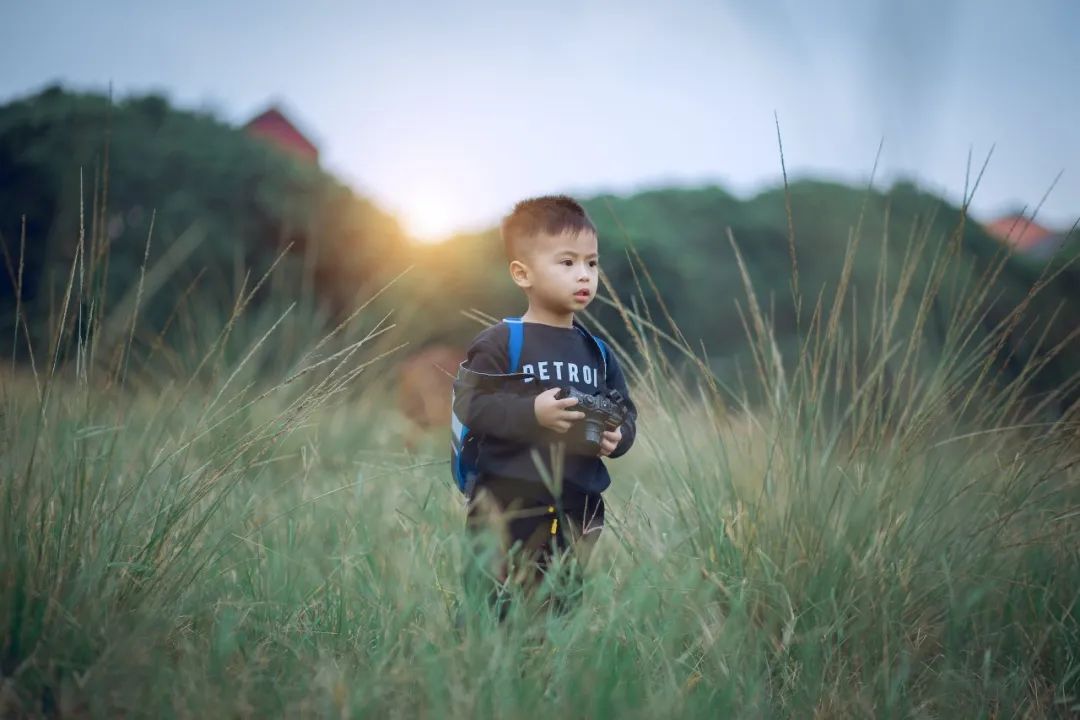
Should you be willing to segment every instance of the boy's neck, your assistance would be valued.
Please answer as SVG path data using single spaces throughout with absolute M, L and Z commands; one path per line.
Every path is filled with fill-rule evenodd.
M 574 313 L 553 313 L 545 309 L 531 305 L 522 317 L 522 321 L 533 323 L 541 324 L 558 327 L 569 328 L 573 326 Z

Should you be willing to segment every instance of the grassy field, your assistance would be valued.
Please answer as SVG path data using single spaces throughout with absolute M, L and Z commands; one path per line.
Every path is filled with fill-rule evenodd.
M 167 348 L 121 322 L 115 337 L 82 329 L 103 327 L 73 268 L 54 347 L 29 359 L 24 348 L 5 370 L 0 406 L 0 716 L 209 717 L 1069 717 L 1080 710 L 1080 441 L 1077 411 L 1023 393 L 1030 372 L 1003 380 L 988 361 L 997 339 L 977 334 L 979 297 L 992 282 L 972 286 L 970 310 L 952 317 L 945 350 L 926 371 L 919 333 L 894 334 L 900 306 L 922 308 L 948 275 L 948 252 L 939 251 L 923 296 L 884 283 L 861 307 L 874 318 L 869 334 L 848 324 L 850 260 L 840 267 L 830 296 L 806 299 L 803 351 L 796 367 L 784 367 L 751 287 L 742 302 L 753 359 L 741 387 L 721 387 L 670 323 L 622 309 L 636 342 L 620 351 L 642 410 L 638 446 L 613 467 L 608 524 L 590 567 L 581 608 L 564 617 L 531 616 L 518 603 L 503 626 L 462 596 L 464 505 L 450 482 L 441 434 L 423 452 L 405 453 L 388 379 L 395 346 L 410 333 L 365 310 L 323 338 L 303 311 L 270 303 L 248 311 L 241 292 L 232 314 L 189 314 L 186 344 Z

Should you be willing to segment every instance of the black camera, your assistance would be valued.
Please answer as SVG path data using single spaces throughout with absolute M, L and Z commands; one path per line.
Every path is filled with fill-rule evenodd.
M 616 430 L 626 419 L 629 411 L 621 394 L 616 390 L 610 390 L 606 393 L 586 394 L 572 387 L 563 387 L 558 394 L 558 399 L 575 398 L 578 402 L 569 409 L 583 412 L 586 416 L 577 427 L 581 428 L 578 439 L 583 443 L 585 453 L 599 453 L 603 432 Z

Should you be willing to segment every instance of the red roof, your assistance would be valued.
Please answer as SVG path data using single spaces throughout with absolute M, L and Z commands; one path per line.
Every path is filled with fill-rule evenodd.
M 1052 234 L 1052 231 L 1032 221 L 1017 215 L 1007 215 L 986 224 L 985 228 L 989 234 L 998 239 L 1011 245 L 1019 251 L 1025 251 L 1031 248 Z
M 317 164 L 319 155 L 317 147 L 311 142 L 276 108 L 270 108 L 247 123 L 244 128 L 250 135 L 264 139 L 280 149 L 301 159 Z

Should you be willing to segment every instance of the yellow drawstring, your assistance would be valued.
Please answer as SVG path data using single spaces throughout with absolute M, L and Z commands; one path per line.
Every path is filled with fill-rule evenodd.
M 558 526 L 558 517 L 553 517 L 550 529 L 550 533 L 553 537 L 557 534 Z M 554 514 L 555 512 L 555 506 L 548 506 L 548 512 Z

